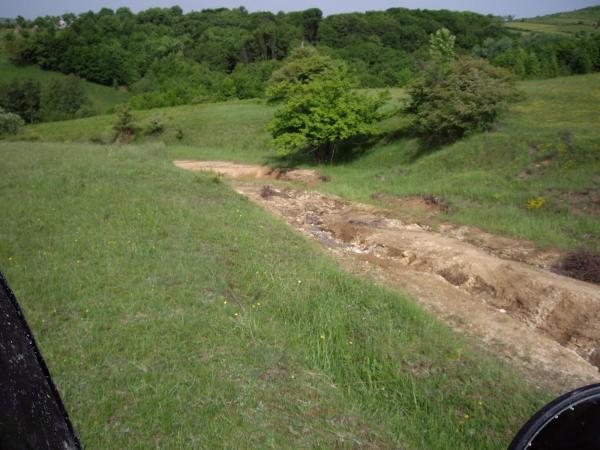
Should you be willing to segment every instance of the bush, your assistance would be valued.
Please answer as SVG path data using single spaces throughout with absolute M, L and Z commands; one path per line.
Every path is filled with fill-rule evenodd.
M 90 110 L 89 101 L 86 96 L 83 81 L 74 75 L 70 75 L 60 79 L 51 80 L 42 91 L 40 112 L 42 119 L 46 121 L 71 119 L 78 116 L 82 116 Z
M 429 143 L 448 143 L 456 140 L 467 134 L 488 129 L 508 102 L 517 98 L 517 92 L 511 77 L 505 70 L 493 66 L 484 60 L 467 57 L 461 57 L 445 66 L 435 65 L 429 68 L 425 75 L 413 84 L 409 90 L 411 100 L 406 110 L 413 115 L 413 130 Z
M 122 104 L 118 106 L 117 115 L 117 121 L 114 126 L 114 129 L 116 133 L 115 139 L 119 142 L 124 143 L 130 142 L 134 138 L 136 130 L 133 121 L 133 117 L 129 108 L 128 104 Z
M 151 119 L 150 123 L 146 128 L 144 133 L 148 136 L 157 136 L 163 133 L 165 128 L 161 118 L 160 117 L 156 117 L 152 119 Z
M 41 91 L 40 83 L 31 79 L 25 79 L 21 80 L 17 79 L 7 84 L 0 87 L 0 106 L 10 112 L 17 114 L 28 123 L 33 123 L 39 119 Z
M 13 113 L 7 112 L 4 109 L 0 108 L 0 136 L 3 135 L 16 134 L 19 130 L 25 123 L 22 118 L 18 115 Z

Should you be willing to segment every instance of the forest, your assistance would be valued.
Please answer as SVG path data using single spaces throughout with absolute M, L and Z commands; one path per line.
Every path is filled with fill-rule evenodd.
M 418 76 L 428 59 L 429 36 L 442 27 L 456 35 L 456 53 L 480 57 L 509 70 L 521 79 L 540 79 L 573 74 L 581 74 L 600 70 L 600 33 L 581 33 L 575 36 L 543 35 L 521 35 L 504 27 L 503 18 L 467 12 L 412 10 L 403 8 L 325 16 L 316 8 L 290 13 L 250 12 L 243 7 L 235 9 L 210 9 L 184 14 L 181 7 L 170 8 L 151 8 L 135 14 L 127 8 L 108 9 L 76 15 L 67 13 L 61 17 L 47 16 L 29 20 L 20 17 L 13 23 L 4 23 L 3 44 L 10 61 L 18 65 L 34 64 L 46 69 L 73 75 L 118 89 L 125 87 L 132 94 L 129 101 L 134 110 L 235 98 L 242 99 L 264 96 L 266 82 L 294 48 L 306 45 L 315 46 L 323 54 L 346 62 L 359 88 L 404 87 Z M 63 110 L 45 117 L 64 117 Z M 3 101 L 5 109 L 11 110 L 10 105 Z M 5 93 L 9 87 L 0 88 Z

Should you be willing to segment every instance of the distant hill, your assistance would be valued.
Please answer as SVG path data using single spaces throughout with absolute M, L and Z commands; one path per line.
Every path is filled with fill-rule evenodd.
M 66 77 L 66 75 L 58 72 L 43 70 L 39 67 L 34 65 L 19 67 L 12 64 L 4 54 L 0 51 L 0 84 L 9 82 L 15 79 L 31 78 L 41 83 L 42 85 L 54 79 Z M 129 97 L 129 93 L 122 90 L 117 90 L 111 87 L 104 86 L 84 80 L 84 88 L 87 96 L 90 101 L 92 109 L 95 114 L 104 114 L 112 111 L 115 105 L 124 101 Z
M 572 11 L 531 18 L 512 21 L 506 23 L 507 28 L 526 34 L 535 33 L 547 33 L 563 35 L 574 35 L 580 32 L 600 32 L 600 5 Z

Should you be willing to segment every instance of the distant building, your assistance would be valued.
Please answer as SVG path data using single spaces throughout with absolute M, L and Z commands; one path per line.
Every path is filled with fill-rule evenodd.
M 63 29 L 67 27 L 67 22 L 62 19 L 61 19 L 57 22 L 56 27 L 58 29 Z

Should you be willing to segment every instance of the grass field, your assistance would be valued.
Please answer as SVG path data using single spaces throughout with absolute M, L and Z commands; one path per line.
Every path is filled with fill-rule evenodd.
M 340 195 L 366 201 L 377 191 L 399 195 L 432 194 L 446 198 L 455 210 L 450 216 L 452 221 L 479 226 L 485 229 L 534 240 L 541 244 L 567 249 L 582 247 L 600 250 L 600 226 L 598 200 L 600 196 L 600 135 L 597 130 L 600 119 L 600 74 L 521 83 L 526 99 L 515 105 L 492 132 L 480 134 L 432 152 L 423 152 L 416 140 L 407 138 L 380 146 L 353 161 L 325 168 L 324 172 L 331 176 L 331 183 L 324 184 L 323 188 Z M 544 198 L 544 205 L 538 209 L 527 209 L 528 200 Z M 396 121 L 384 125 L 390 131 L 400 126 Z
M 532 18 L 508 22 L 506 24 L 507 28 L 526 33 L 546 33 L 568 35 L 572 35 L 582 32 L 591 33 L 600 31 L 600 6 L 594 6 L 573 11 Z
M 128 98 L 128 93 L 124 91 L 93 83 L 83 80 L 85 92 L 89 100 L 93 111 L 97 114 L 104 114 L 111 111 L 115 105 L 124 101 Z M 31 65 L 30 66 L 18 67 L 11 63 L 6 56 L 0 53 L 0 84 L 9 82 L 15 79 L 31 78 L 39 82 L 43 85 L 51 80 L 63 77 L 66 75 L 56 72 L 43 70 L 37 66 Z
M 158 119 L 165 124 L 165 132 L 158 137 L 141 139 L 140 142 L 162 142 L 172 145 L 199 148 L 203 152 L 217 156 L 255 161 L 271 154 L 269 137 L 265 130 L 265 125 L 271 118 L 275 108 L 265 106 L 264 102 L 256 100 L 246 100 L 213 104 L 191 105 L 133 112 L 135 123 L 141 131 L 147 128 L 153 119 Z M 90 118 L 69 121 L 37 124 L 24 129 L 22 134 L 13 138 L 18 140 L 74 142 L 111 143 L 114 139 L 113 125 L 116 119 L 114 115 L 104 115 Z M 184 136 L 180 139 L 176 138 L 178 130 L 182 130 Z
M 453 207 L 448 219 L 535 241 L 542 245 L 570 249 L 582 247 L 600 250 L 600 225 L 597 202 L 600 180 L 600 136 L 597 129 L 600 118 L 600 74 L 520 83 L 526 98 L 513 106 L 492 132 L 480 134 L 435 151 L 423 151 L 417 140 L 403 136 L 404 119 L 400 117 L 389 119 L 380 125 L 390 136 L 355 159 L 321 168 L 332 179 L 318 188 L 349 198 L 371 202 L 373 194 L 383 192 L 395 195 L 433 194 L 444 197 Z M 157 116 L 165 123 L 166 132 L 159 137 L 145 140 L 167 143 L 167 158 L 216 159 L 281 164 L 271 146 L 265 127 L 275 109 L 258 101 L 240 101 L 134 112 L 137 122 L 143 130 Z M 29 126 L 15 139 L 72 142 L 110 142 L 114 116 L 100 116 L 81 120 Z M 543 205 L 537 209 L 528 209 L 528 201 L 543 198 Z M 392 92 L 395 104 L 403 98 L 402 90 Z M 179 141 L 176 136 L 180 128 L 184 137 Z
M 0 143 L 3 176 L 0 181 L 3 213 L 0 217 L 0 266 L 20 300 L 86 448 L 322 448 L 503 449 L 518 428 L 549 396 L 530 386 L 500 362 L 477 351 L 403 297 L 344 274 L 315 246 L 210 176 L 179 171 L 170 164 L 171 149 L 159 144 L 121 147 L 80 144 L 13 143 Z

